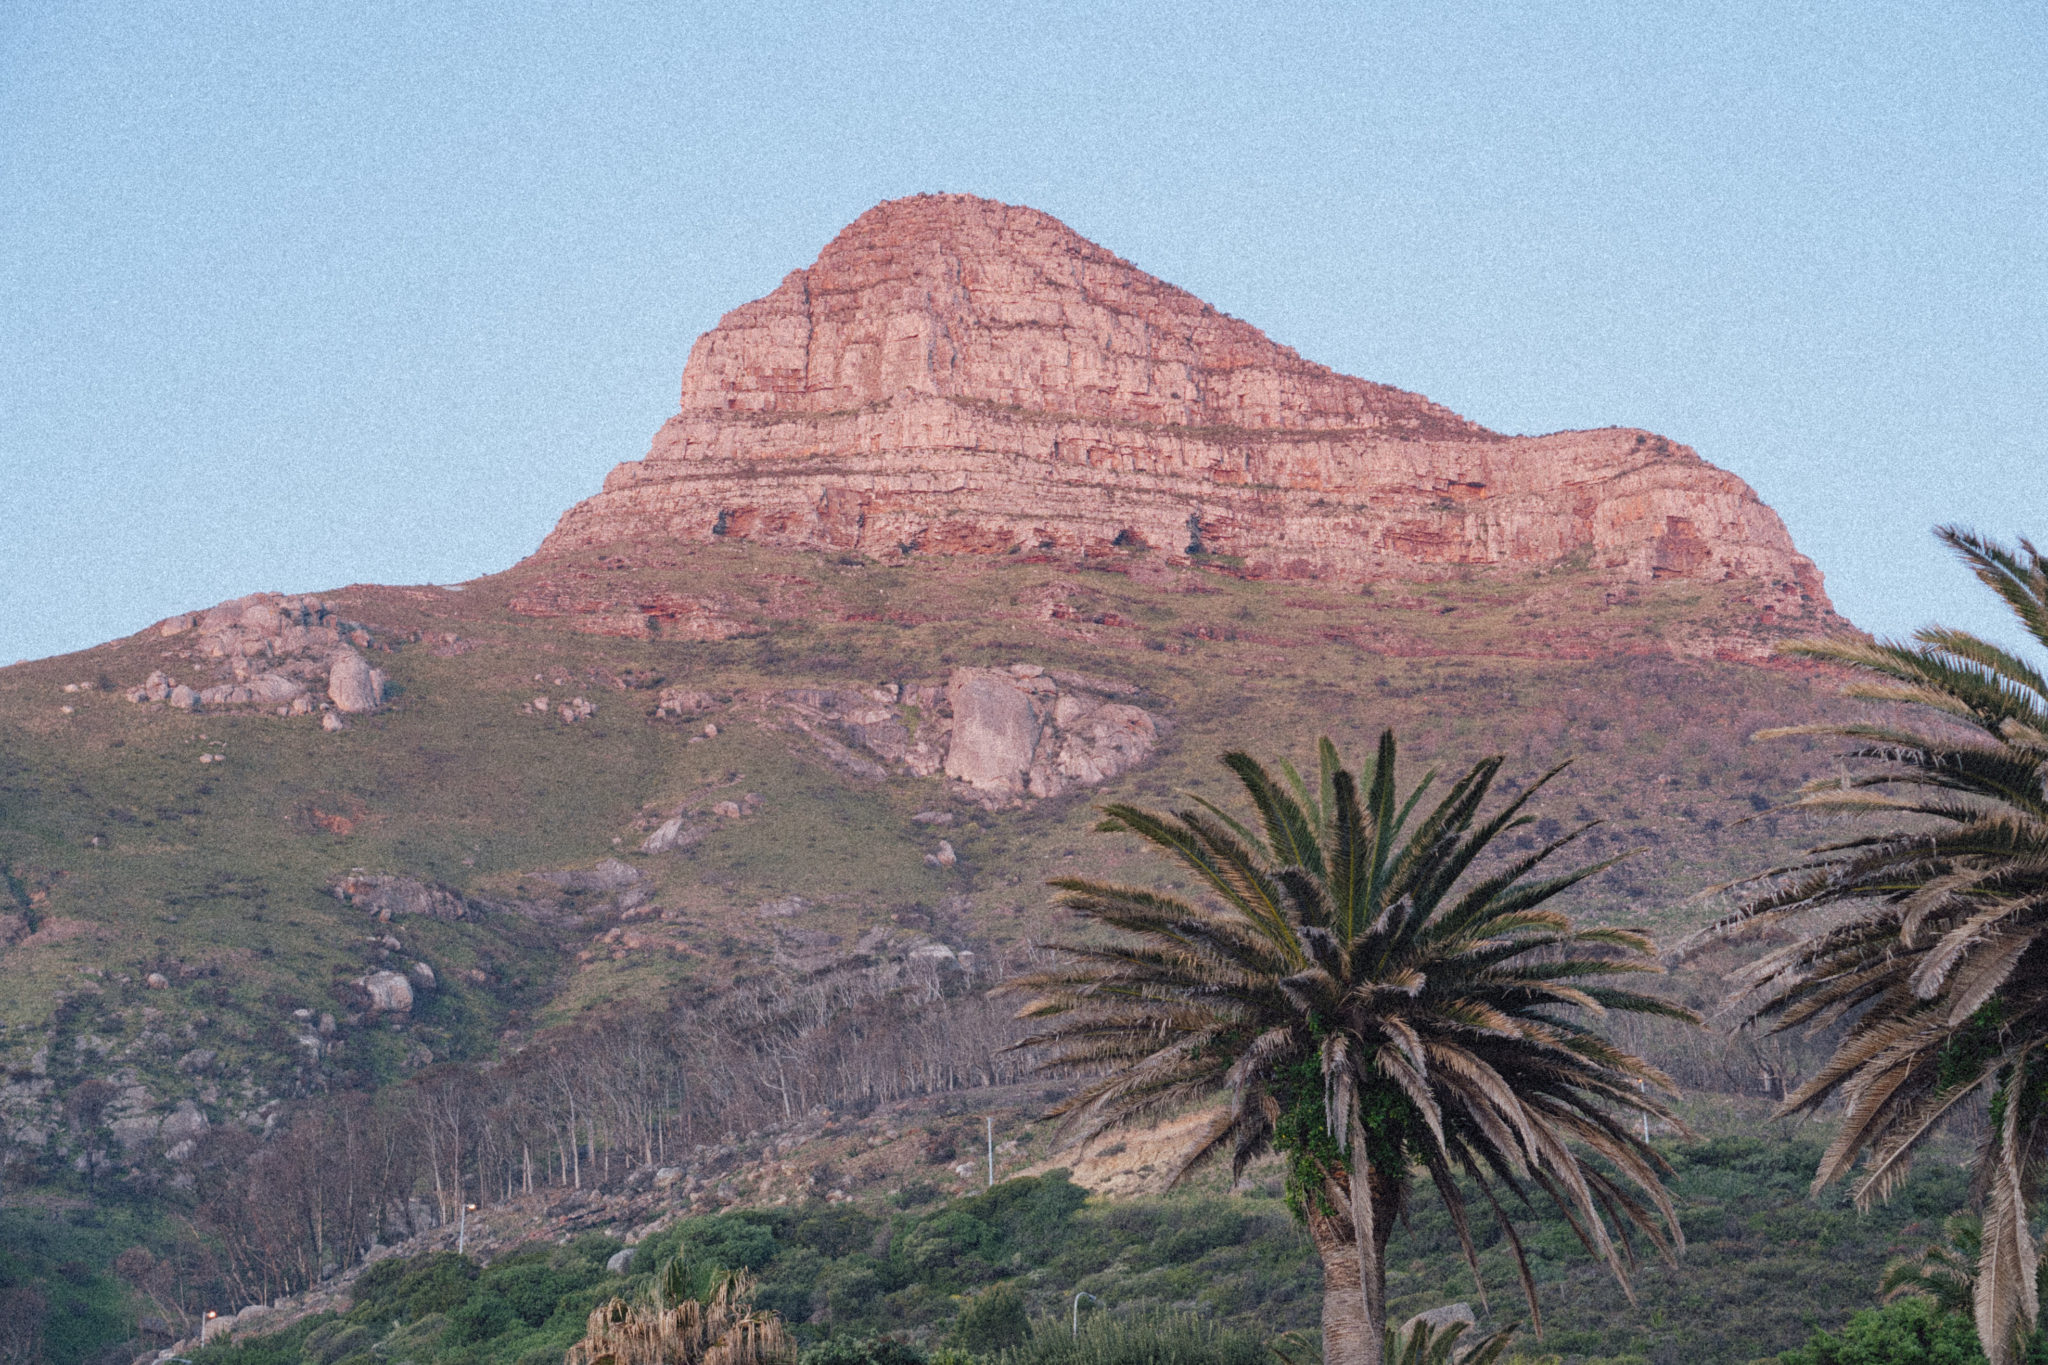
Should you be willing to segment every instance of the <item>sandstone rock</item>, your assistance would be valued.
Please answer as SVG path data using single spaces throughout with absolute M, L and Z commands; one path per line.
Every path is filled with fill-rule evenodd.
M 414 998 L 411 985 L 405 976 L 397 972 L 385 970 L 372 973 L 356 982 L 369 995 L 371 1012 L 410 1013 Z
M 345 903 L 374 915 L 383 923 L 408 915 L 451 921 L 464 920 L 469 912 L 467 902 L 455 892 L 410 878 L 355 871 L 336 880 L 329 888 L 330 892 Z
M 352 649 L 343 649 L 336 654 L 330 667 L 327 694 L 339 711 L 351 714 L 360 714 L 375 710 L 382 700 L 381 681 L 365 659 Z
M 172 1114 L 163 1120 L 158 1132 L 159 1139 L 169 1145 L 175 1145 L 199 1138 L 207 1131 L 209 1124 L 205 1115 L 190 1099 L 180 1102 Z
M 617 858 L 608 857 L 589 870 L 565 870 L 541 874 L 540 878 L 566 891 L 610 893 L 632 886 L 642 880 L 643 874 L 636 868 Z
M 607 1259 L 606 1268 L 609 1273 L 618 1274 L 627 1273 L 634 1261 L 635 1248 L 627 1247 L 615 1253 Z
M 1416 395 L 1330 371 L 1090 243 L 1043 213 L 964 196 L 917 196 L 873 208 L 767 297 L 730 312 L 694 345 L 683 374 L 681 411 L 660 430 L 645 460 L 614 469 L 601 493 L 567 512 L 540 551 L 543 557 L 630 540 L 734 538 L 877 553 L 1142 552 L 1195 559 L 1231 556 L 1248 573 L 1270 576 L 1411 577 L 1460 565 L 1542 565 L 1580 554 L 1618 578 L 1752 579 L 1779 615 L 1830 615 L 1817 569 L 1795 550 L 1781 522 L 1742 481 L 1653 433 L 1617 429 L 1505 438 Z
M 414 961 L 407 975 L 415 988 L 422 990 L 436 990 L 439 982 L 431 966 L 423 961 Z
M 151 990 L 160 990 L 167 989 L 169 985 L 168 979 L 163 973 L 151 972 L 145 978 L 145 987 Z
M 114 1119 L 108 1126 L 117 1143 L 127 1152 L 132 1154 L 155 1139 L 162 1123 L 161 1116 L 153 1114 L 140 1114 Z
M 990 669 L 960 668 L 953 671 L 947 690 L 953 718 L 952 742 L 944 764 L 947 775 L 989 792 L 1020 793 L 1039 738 L 1039 726 L 1026 694 L 1019 690 L 1007 673 Z
M 951 867 L 957 863 L 957 854 L 948 840 L 941 840 L 936 850 L 924 856 L 925 865 L 942 868 Z
M 329 732 L 335 732 L 345 729 L 346 725 L 337 712 L 330 711 L 325 713 L 322 718 L 322 730 Z
M 252 677 L 246 685 L 250 701 L 260 704 L 274 705 L 281 702 L 288 703 L 304 695 L 305 686 L 296 680 L 278 673 L 266 673 Z
M 1440 1331 L 1454 1324 L 1464 1324 L 1468 1330 L 1477 1327 L 1476 1314 L 1468 1303 L 1458 1302 L 1426 1310 L 1413 1316 L 1403 1323 L 1401 1330 L 1404 1335 L 1412 1333 L 1417 1326 L 1427 1325 Z
M 659 695 L 657 705 L 657 715 L 681 716 L 710 709 L 716 705 L 716 699 L 709 693 L 687 688 L 664 688 Z
M 167 695 L 168 704 L 175 708 L 188 711 L 196 710 L 199 705 L 199 696 L 192 688 L 181 684 L 171 689 Z
M 641 880 L 642 875 L 639 870 L 617 858 L 606 858 L 597 864 L 589 875 L 589 884 L 593 890 L 611 891 L 631 886 Z
M 677 849 L 689 847 L 701 839 L 703 832 L 688 825 L 684 816 L 679 814 L 658 826 L 640 846 L 643 853 L 661 853 Z

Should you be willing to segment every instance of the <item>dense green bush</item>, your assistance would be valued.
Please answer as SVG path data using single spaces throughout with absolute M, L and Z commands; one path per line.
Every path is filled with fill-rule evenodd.
M 926 1357 L 914 1348 L 887 1336 L 854 1337 L 841 1335 L 807 1348 L 801 1354 L 799 1365 L 925 1365 Z
M 1031 1325 L 1021 1296 L 1014 1285 L 1003 1284 L 971 1297 L 963 1306 L 948 1336 L 948 1344 L 974 1354 L 988 1354 L 1020 1345 L 1030 1337 Z
M 466 1304 L 479 1272 L 476 1262 L 454 1253 L 431 1253 L 415 1258 L 387 1258 L 370 1267 L 354 1282 L 352 1318 L 359 1322 L 411 1322 L 430 1313 L 446 1313 Z
M 1805 1345 L 1778 1356 L 1780 1365 L 1984 1365 L 1972 1320 L 1962 1314 L 1941 1312 L 1927 1299 L 1910 1297 L 1858 1313 L 1837 1333 L 1817 1332 Z

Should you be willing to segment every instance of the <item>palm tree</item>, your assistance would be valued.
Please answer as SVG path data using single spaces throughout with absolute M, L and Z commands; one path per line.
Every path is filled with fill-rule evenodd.
M 1933 626 L 1904 642 L 1845 639 L 1794 641 L 1787 652 L 1846 666 L 1859 675 L 1843 695 L 1915 708 L 1919 723 L 1833 722 L 1765 733 L 1847 738 L 1859 771 L 1806 784 L 1789 808 L 1882 821 L 1889 827 L 1820 844 L 1797 863 L 1758 875 L 1769 888 L 1713 928 L 1723 935 L 1817 911 L 1830 912 L 1812 931 L 1755 962 L 1742 982 L 1748 1018 L 1777 1030 L 1847 1023 L 1830 1061 L 1780 1108 L 1794 1114 L 1840 1096 L 1845 1120 L 1815 1174 L 1816 1190 L 1868 1159 L 1854 1192 L 1860 1206 L 1885 1196 L 1906 1176 L 1915 1151 L 1957 1107 L 1989 1095 L 1990 1132 L 1975 1165 L 1984 1212 L 1974 1303 L 1979 1336 L 1992 1365 L 2008 1365 L 2038 1313 L 2036 1250 L 2025 1222 L 2048 1149 L 2048 746 L 2048 680 L 2028 661 L 1971 633 Z M 2024 540 L 2014 551 L 1955 527 L 1936 532 L 2012 610 L 2024 632 L 2048 647 L 2048 559 Z
M 1670 1123 L 1665 1076 L 1592 1032 L 1587 1021 L 1611 1009 L 1692 1020 L 1673 1004 L 1610 984 L 1610 977 L 1658 970 L 1643 936 L 1615 929 L 1580 929 L 1545 903 L 1615 860 L 1544 878 L 1531 875 L 1584 829 L 1529 851 L 1506 855 L 1495 839 L 1527 822 L 1521 810 L 1558 768 L 1482 819 L 1501 757 L 1478 762 L 1411 826 L 1431 779 L 1398 797 L 1395 738 L 1386 732 L 1362 784 L 1323 739 L 1315 793 L 1285 764 L 1283 784 L 1243 752 L 1223 757 L 1255 809 L 1255 828 L 1204 799 L 1169 815 L 1120 804 L 1106 807 L 1099 830 L 1137 834 L 1176 861 L 1202 889 L 1200 900 L 1074 878 L 1052 882 L 1081 919 L 1115 932 L 1105 941 L 1058 945 L 1059 965 L 1007 983 L 1031 997 L 1020 1014 L 1047 1022 L 1025 1043 L 1049 1072 L 1091 1078 L 1055 1111 L 1067 1139 L 1082 1141 L 1224 1091 L 1227 1101 L 1174 1176 L 1228 1149 L 1235 1174 L 1268 1147 L 1284 1154 L 1289 1205 L 1305 1222 L 1323 1263 L 1325 1358 L 1335 1363 L 1381 1365 L 1386 1342 L 1385 1249 L 1416 1174 L 1425 1172 L 1449 1212 L 1477 1278 L 1462 1174 L 1504 1231 L 1534 1317 L 1534 1284 L 1503 1200 L 1547 1194 L 1625 1285 L 1631 1226 L 1669 1256 L 1682 1236 L 1659 1174 L 1669 1168 L 1629 1127 L 1642 1114 Z

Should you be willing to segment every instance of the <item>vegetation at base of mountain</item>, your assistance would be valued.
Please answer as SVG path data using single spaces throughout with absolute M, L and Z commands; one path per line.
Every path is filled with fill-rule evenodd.
M 624 1275 L 602 1269 L 622 1244 L 599 1234 L 524 1247 L 487 1264 L 446 1253 L 384 1259 L 362 1274 L 344 1323 L 378 1333 L 381 1359 L 427 1365 L 556 1364 L 601 1302 L 645 1296 L 656 1269 L 676 1254 L 755 1275 L 754 1305 L 779 1313 L 806 1348 L 891 1338 L 946 1365 L 965 1365 L 946 1353 L 964 1308 L 993 1288 L 1013 1291 L 1036 1328 L 1021 1352 L 1070 1329 L 1075 1293 L 1086 1292 L 1079 1320 L 1159 1320 L 1181 1313 L 1257 1342 L 1316 1328 L 1322 1291 L 1312 1246 L 1286 1210 L 1278 1166 L 1259 1166 L 1241 1194 L 1187 1192 L 1113 1202 L 1090 1200 L 1060 1173 L 1008 1181 L 982 1194 L 911 1212 L 821 1203 L 730 1211 L 682 1220 L 642 1241 Z M 1966 1198 L 1965 1178 L 1951 1165 L 1928 1163 L 1887 1203 L 1859 1214 L 1837 1190 L 1810 1201 L 1803 1193 L 1819 1144 L 1727 1137 L 1664 1147 L 1689 1248 L 1677 1266 L 1645 1265 L 1636 1276 L 1637 1305 L 1584 1257 L 1570 1228 L 1547 1208 L 1532 1211 L 1524 1241 L 1545 1313 L 1541 1339 L 1522 1328 L 1508 1357 L 1578 1363 L 1634 1357 L 1655 1365 L 1737 1365 L 1792 1348 L 1871 1305 L 1887 1258 L 1918 1249 Z M 1462 1299 L 1479 1308 L 1481 1333 L 1527 1319 L 1514 1296 L 1510 1249 L 1482 1225 L 1474 1228 L 1489 1308 L 1481 1303 L 1449 1219 L 1438 1206 L 1416 1205 L 1390 1244 L 1389 1310 L 1397 1320 Z M 198 1365 L 319 1365 L 298 1345 L 313 1328 L 302 1322 L 286 1332 L 203 1349 Z M 904 1363 L 816 1361 L 812 1365 L 900 1365 Z
M 1779 1030 L 1844 1021 L 1828 1064 L 1785 1099 L 1786 1113 L 1842 1102 L 1842 1125 L 1817 1169 L 1816 1185 L 1845 1177 L 1861 1163 L 1854 1194 L 1861 1205 L 1884 1196 L 1952 1111 L 1988 1104 L 1990 1134 L 1975 1163 L 1982 1208 L 1974 1302 L 1977 1333 L 1993 1365 L 2011 1365 L 2039 1317 L 2038 1252 L 2028 1213 L 2048 1164 L 2048 779 L 2048 681 L 2036 666 L 1992 642 L 1960 630 L 1928 626 L 1907 643 L 1846 639 L 1794 642 L 1790 650 L 1855 670 L 1845 696 L 1907 709 L 1904 718 L 1798 726 L 1778 734 L 1846 738 L 1852 771 L 1806 784 L 1794 804 L 1802 810 L 1861 821 L 1794 864 L 1760 874 L 1768 889 L 1714 928 L 1726 936 L 1798 919 L 1800 935 L 1757 959 L 1736 978 L 1752 1018 Z M 2020 630 L 2048 649 L 2048 559 L 2023 540 L 2015 551 L 1953 527 L 1937 533 L 2012 610 Z
M 1669 1166 L 1648 1141 L 1649 1121 L 1670 1122 L 1668 1077 L 1593 1031 L 1610 1012 L 1696 1020 L 1690 1012 L 1614 980 L 1659 971 L 1648 938 L 1627 930 L 1579 927 L 1548 902 L 1612 863 L 1543 868 L 1583 827 L 1506 857 L 1504 836 L 1536 821 L 1526 808 L 1558 769 L 1489 804 L 1504 757 L 1481 760 L 1424 806 L 1433 773 L 1402 793 L 1391 729 L 1361 778 L 1324 737 L 1313 789 L 1288 765 L 1284 783 L 1241 750 L 1223 756 L 1248 801 L 1242 820 L 1200 795 L 1170 815 L 1109 803 L 1099 830 L 1140 836 L 1202 891 L 1198 900 L 1077 878 L 1055 879 L 1065 906 L 1109 940 L 1057 943 L 1058 963 L 1004 984 L 1043 1027 L 1026 1041 L 1045 1072 L 1085 1081 L 1053 1110 L 1077 1139 L 1140 1125 L 1187 1104 L 1227 1100 L 1173 1177 L 1228 1154 L 1234 1175 L 1270 1149 L 1283 1154 L 1289 1206 L 1306 1226 L 1323 1266 L 1323 1360 L 1381 1365 L 1392 1321 L 1386 1310 L 1388 1240 L 1425 1172 L 1475 1272 L 1474 1191 L 1512 1253 L 1530 1313 L 1541 1321 L 1537 1291 L 1505 1202 L 1545 1195 L 1624 1284 L 1636 1235 L 1667 1261 L 1684 1245 L 1662 1178 Z
M 31 1206 L 0 1206 L 0 1361 L 45 1362 L 49 1365 L 86 1365 L 110 1343 L 133 1335 L 137 1319 L 158 1314 L 145 1289 L 158 1259 L 142 1242 L 161 1243 L 158 1233 L 118 1203 L 59 1212 Z

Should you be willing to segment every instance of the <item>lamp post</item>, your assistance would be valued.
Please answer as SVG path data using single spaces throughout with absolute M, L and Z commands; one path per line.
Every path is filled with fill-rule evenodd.
M 992 1188 L 994 1182 L 993 1141 L 993 1120 L 992 1116 L 986 1116 L 987 1132 L 987 1187 Z
M 474 1210 L 478 1207 L 472 1203 L 464 1203 L 461 1207 L 459 1213 L 458 1238 L 458 1254 L 463 1254 L 466 1249 L 466 1213 Z
M 1070 1335 L 1074 1338 L 1078 1339 L 1078 1310 L 1080 1301 L 1084 1298 L 1100 1304 L 1101 1300 L 1096 1296 L 1085 1291 L 1080 1291 L 1075 1294 L 1073 1301 L 1071 1327 Z

